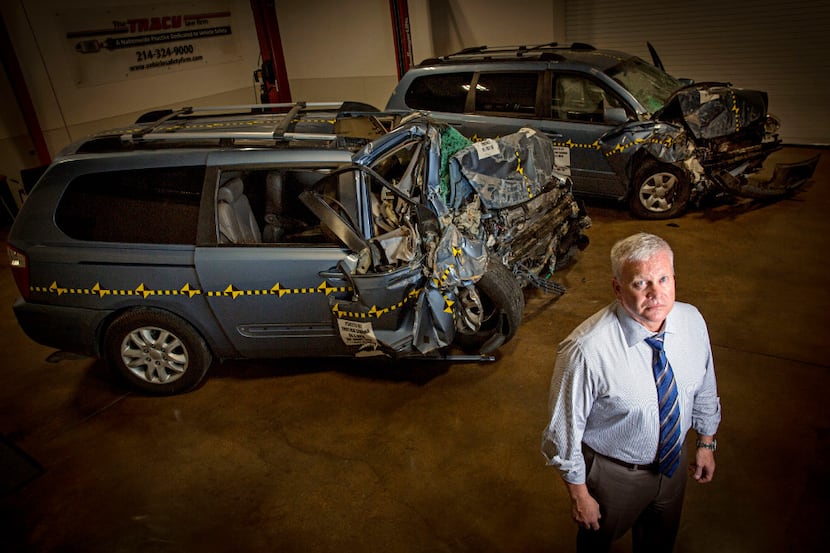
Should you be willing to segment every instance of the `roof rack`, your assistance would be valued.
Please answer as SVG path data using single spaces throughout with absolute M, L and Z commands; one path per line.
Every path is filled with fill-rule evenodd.
M 203 107 L 185 107 L 165 114 L 145 126 L 128 130 L 119 136 L 124 143 L 133 143 L 154 141 L 221 140 L 229 141 L 238 140 L 281 141 L 303 140 L 330 141 L 338 138 L 338 134 L 327 132 L 295 132 L 297 123 L 303 121 L 302 116 L 315 112 L 329 112 L 328 117 L 317 122 L 327 122 L 332 128 L 338 115 L 343 112 L 344 102 L 298 102 L 292 103 L 239 105 Z
M 521 57 L 531 54 L 538 54 L 542 57 L 547 53 L 564 50 L 596 50 L 593 46 L 589 44 L 578 42 L 571 43 L 570 45 L 560 45 L 556 42 L 551 42 L 534 45 L 520 45 L 489 47 L 485 45 L 468 47 L 453 53 L 438 57 L 425 59 L 420 65 L 453 60 L 457 58 L 473 58 L 478 59 L 496 57 Z

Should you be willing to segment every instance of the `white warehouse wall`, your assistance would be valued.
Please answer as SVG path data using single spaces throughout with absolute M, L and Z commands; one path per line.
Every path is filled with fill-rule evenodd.
M 256 103 L 260 97 L 252 76 L 259 63 L 259 49 L 249 0 L 200 0 L 164 3 L 130 0 L 78 0 L 70 4 L 62 0 L 0 0 L 0 10 L 7 27 L 51 155 L 71 141 L 105 128 L 132 123 L 139 114 L 150 110 L 171 107 Z M 277 12 L 292 99 L 308 101 L 347 100 L 361 101 L 383 108 L 397 81 L 389 0 L 276 0 Z M 66 38 L 67 16 L 81 22 L 85 13 L 93 24 L 111 26 L 110 20 L 122 20 L 142 8 L 150 15 L 230 10 L 234 55 L 217 63 L 137 77 L 132 74 L 103 83 L 78 82 L 78 55 Z M 554 41 L 554 12 L 563 0 L 521 0 L 510 5 L 497 0 L 408 0 L 414 62 L 476 44 L 496 45 Z M 9 83 L 0 77 L 0 173 L 17 180 L 19 171 L 39 164 Z M 83 57 L 85 62 L 96 56 L 108 55 L 104 51 Z
M 248 0 L 210 0 L 136 5 L 135 0 L 80 0 L 70 3 L 59 0 L 1 0 L 2 14 L 50 152 L 54 154 L 70 141 L 107 127 L 130 124 L 139 113 L 162 107 L 256 102 L 251 80 L 259 52 L 250 6 Z M 113 29 L 113 21 L 124 21 L 139 14 L 152 17 L 175 13 L 214 13 L 230 11 L 230 17 L 222 18 L 231 28 L 231 35 L 222 39 L 219 52 L 216 47 L 206 58 L 220 61 L 216 63 L 196 62 L 176 67 L 161 67 L 150 70 L 129 72 L 123 62 L 115 62 L 115 58 L 134 61 L 138 48 L 111 50 L 102 48 L 99 52 L 80 54 L 73 47 L 84 38 L 68 39 L 68 32 L 89 29 Z M 0 113 L 0 172 L 14 179 L 21 169 L 39 165 L 9 82 L 4 76 L 0 85 Z M 192 41 L 198 51 L 208 43 L 204 39 Z
M 131 123 L 139 113 L 159 108 L 259 102 L 259 93 L 252 76 L 259 63 L 259 48 L 249 0 L 186 0 L 167 3 L 133 0 L 0 0 L 0 8 L 52 155 L 69 141 L 108 127 Z M 717 73 L 711 71 L 716 54 L 737 49 L 711 51 L 707 30 L 711 27 L 722 43 L 737 40 L 742 49 L 771 44 L 769 30 L 761 43 L 713 26 L 719 12 L 706 10 L 705 25 L 689 26 L 689 18 L 676 18 L 680 4 L 659 8 L 640 1 L 634 16 L 612 3 L 600 1 L 540 0 L 408 0 L 414 62 L 477 45 L 537 44 L 547 42 L 593 41 L 598 47 L 617 47 L 645 57 L 642 45 L 649 38 L 657 42 L 669 69 L 697 79 L 738 77 L 738 85 L 762 87 L 770 83 L 756 80 L 759 72 L 745 76 L 724 57 Z M 354 100 L 383 108 L 397 81 L 389 0 L 275 0 L 292 97 L 296 101 Z M 228 50 L 215 61 L 138 77 L 130 75 L 105 82 L 78 82 L 78 56 L 65 36 L 72 17 L 76 29 L 84 13 L 101 26 L 141 8 L 151 13 L 207 13 L 230 10 L 231 39 L 220 41 Z M 0 173 L 15 179 L 21 169 L 39 165 L 9 82 L 0 76 Z M 820 63 L 811 67 L 812 76 L 783 83 L 791 86 L 771 94 L 771 108 L 784 119 L 784 128 L 790 132 L 798 129 L 791 105 L 826 96 L 827 87 Z M 731 17 L 730 21 L 758 31 L 751 18 L 773 13 L 774 0 L 763 0 L 764 10 L 749 2 L 743 17 Z M 823 42 L 825 24 L 801 12 L 805 25 L 796 32 Z M 809 49 L 791 38 L 781 44 L 814 60 L 826 50 L 811 42 Z M 827 109 L 818 108 L 813 128 L 826 129 Z M 687 50 L 677 50 L 669 39 L 686 37 Z M 830 143 L 824 130 L 810 142 Z M 707 55 L 694 57 L 698 48 Z

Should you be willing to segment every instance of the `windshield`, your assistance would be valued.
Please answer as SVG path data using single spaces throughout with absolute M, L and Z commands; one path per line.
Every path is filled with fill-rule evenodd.
M 628 90 L 639 102 L 644 108 L 653 113 L 664 106 L 673 92 L 680 88 L 684 84 L 660 69 L 638 58 L 633 57 L 606 71 L 608 75 Z

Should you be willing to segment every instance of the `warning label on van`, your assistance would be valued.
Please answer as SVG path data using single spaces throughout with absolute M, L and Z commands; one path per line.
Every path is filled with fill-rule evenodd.
M 371 323 L 346 320 L 342 319 L 337 319 L 341 338 L 347 346 L 363 346 L 368 344 L 377 345 L 377 339 L 373 331 Z

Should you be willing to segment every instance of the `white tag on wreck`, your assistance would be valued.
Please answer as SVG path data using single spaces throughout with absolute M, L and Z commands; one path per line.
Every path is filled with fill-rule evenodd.
M 562 146 L 553 146 L 554 158 L 554 165 L 557 171 L 569 176 L 571 175 L 571 171 L 570 167 L 571 163 L 570 158 L 570 148 Z
M 347 346 L 362 346 L 368 344 L 377 345 L 377 340 L 373 331 L 371 323 L 346 320 L 342 319 L 338 319 L 338 325 L 341 338 Z
M 497 155 L 500 151 L 498 145 L 496 141 L 492 139 L 486 139 L 479 142 L 474 143 L 474 147 L 477 152 L 479 160 L 484 159 Z

